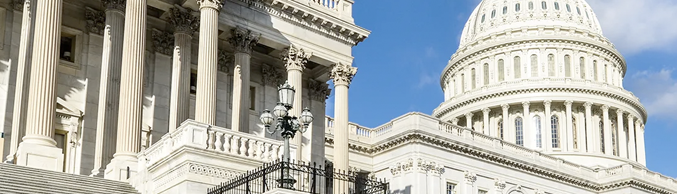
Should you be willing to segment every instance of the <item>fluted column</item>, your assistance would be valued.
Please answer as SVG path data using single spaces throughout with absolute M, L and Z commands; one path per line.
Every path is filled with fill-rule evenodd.
M 29 85 L 31 68 L 32 50 L 34 34 L 36 6 L 36 0 L 24 0 L 23 8 L 21 34 L 20 40 L 16 80 L 14 101 L 12 117 L 12 124 L 10 146 L 10 153 L 6 156 L 7 161 L 14 161 L 19 144 L 25 133 L 26 113 L 28 98 Z
M 613 146 L 612 142 L 613 142 L 612 138 L 611 123 L 609 117 L 609 108 L 611 108 L 607 105 L 604 105 L 600 108 L 602 108 L 603 114 L 603 124 L 604 130 L 603 128 L 604 134 L 604 153 L 607 155 L 612 155 L 613 157 Z
M 643 126 L 641 122 L 639 119 L 635 122 L 636 128 L 635 126 L 636 131 L 636 135 L 637 143 L 636 148 L 637 146 L 637 158 L 638 162 L 646 166 L 646 155 L 645 150 L 644 131 L 644 124 Z
M 334 147 L 333 164 L 335 169 L 340 170 L 347 171 L 349 166 L 349 145 L 348 140 L 349 136 L 348 121 L 348 90 L 354 76 L 357 72 L 357 68 L 349 65 L 338 63 L 333 66 L 329 77 L 334 81 L 335 93 L 335 104 L 334 141 Z M 334 193 L 346 193 L 348 192 L 346 183 L 341 181 L 336 181 L 334 184 Z
M 287 80 L 289 83 L 295 90 L 294 102 L 293 107 L 290 111 L 290 115 L 299 117 L 301 115 L 303 108 L 303 96 L 302 73 L 305 68 L 308 59 L 311 55 L 310 53 L 306 53 L 303 49 L 294 47 L 292 44 L 290 47 L 284 50 L 281 57 L 285 64 L 287 71 Z M 303 147 L 302 142 L 304 135 L 298 130 L 293 140 L 297 146 L 296 157 L 296 161 L 302 161 L 303 151 Z
M 623 120 L 624 113 L 621 109 L 617 109 L 616 114 L 617 112 L 617 123 L 619 150 L 619 156 L 622 158 L 628 158 L 627 145 L 626 131 L 625 130 Z
M 509 107 L 511 107 L 507 104 L 503 104 L 501 105 L 502 109 L 502 121 L 503 137 L 501 137 L 501 132 L 499 131 L 497 131 L 497 137 L 501 138 L 504 140 L 508 139 L 509 141 L 510 142 L 515 143 L 514 140 L 516 138 L 509 138 L 513 136 L 508 134 L 510 134 L 508 128 L 509 125 L 507 124 L 510 122 L 509 115 Z
M 198 59 L 197 86 L 196 100 L 195 113 L 195 119 L 196 121 L 212 125 L 216 125 L 216 105 L 217 77 L 218 67 L 217 63 L 218 23 L 218 14 L 223 4 L 221 0 L 196 0 L 200 8 L 200 27 Z
M 192 36 L 199 27 L 199 22 L 197 18 L 191 15 L 191 13 L 187 10 L 182 10 L 178 8 L 171 8 L 169 14 L 168 23 L 174 27 L 174 46 L 173 55 L 172 74 L 171 93 L 169 119 L 169 133 L 177 129 L 181 123 L 189 118 L 190 98 L 190 80 L 191 58 L 191 52 Z
M 489 120 L 489 114 L 491 109 L 487 108 L 483 108 L 485 109 L 482 109 L 483 115 L 483 129 L 482 133 L 491 136 Z
M 17 151 L 17 164 L 20 165 L 57 171 L 61 171 L 63 167 L 63 160 L 62 149 L 56 147 L 56 141 L 54 141 L 54 120 L 56 100 L 57 69 L 59 62 L 59 58 L 58 54 L 59 50 L 62 12 L 62 0 L 53 0 L 49 1 L 37 1 L 35 30 L 33 48 L 33 58 L 31 66 L 39 67 L 41 68 L 31 68 L 30 79 L 30 84 L 26 117 L 26 134 Z
M 472 116 L 473 118 L 473 113 L 471 112 L 465 114 L 466 122 L 466 127 L 470 129 L 474 130 L 473 125 Z
M 523 121 L 522 125 L 523 133 L 523 139 L 524 147 L 535 148 L 536 146 L 535 138 L 534 137 L 535 133 L 532 131 L 532 127 L 530 127 L 534 124 L 531 122 L 530 111 L 530 102 L 526 101 L 522 102 L 523 108 Z
M 572 110 L 572 106 L 573 102 L 574 101 L 568 100 L 564 102 L 566 114 L 566 119 L 565 117 L 566 125 L 567 147 L 568 151 L 573 151 L 574 149 L 574 144 L 573 129 Z
M 106 166 L 105 178 L 116 180 L 126 180 L 126 176 L 132 176 L 136 174 L 137 162 L 137 154 L 140 150 L 142 124 L 143 88 L 146 30 L 146 0 L 136 0 L 134 1 L 127 1 L 126 5 L 122 65 L 121 69 L 120 100 L 118 118 L 118 126 L 116 148 L 116 152 L 110 164 Z
M 553 133 L 552 135 L 551 113 L 551 107 L 552 101 L 550 100 L 546 100 L 542 103 L 544 104 L 545 112 L 545 117 L 544 119 L 545 123 L 544 132 L 542 132 L 542 136 L 544 136 L 543 140 L 543 148 L 548 151 L 551 151 L 553 147 L 553 143 L 552 139 Z M 558 138 L 558 143 L 561 142 L 561 138 L 560 138 L 559 134 L 556 134 Z M 558 132 L 562 130 L 560 129 L 559 128 Z M 557 145 L 560 146 L 562 145 Z
M 586 146 L 584 147 L 587 151 L 589 153 L 594 153 L 599 152 L 595 143 L 594 144 L 596 137 L 594 134 L 592 117 L 592 107 L 593 103 L 591 102 L 586 102 L 585 104 L 584 102 L 585 112 L 585 119 L 586 123 L 585 127 L 586 131 L 585 136 L 586 138 L 582 140 L 586 141 Z
M 94 168 L 92 170 L 92 176 L 103 176 L 105 166 L 111 161 L 116 148 L 118 113 L 118 108 L 120 93 L 120 81 L 122 61 L 125 13 L 124 15 L 125 4 L 125 0 L 106 0 L 102 2 L 106 10 L 105 12 L 106 16 L 103 41 L 100 87 L 97 121 L 97 127 Z
M 637 161 L 636 152 L 635 132 L 634 125 L 634 116 L 631 115 L 633 114 L 628 114 L 628 140 L 628 146 L 627 144 L 628 150 L 628 158 L 633 161 Z
M 229 38 L 229 43 L 235 48 L 234 61 L 233 81 L 232 124 L 232 130 L 244 132 L 250 132 L 249 125 L 249 119 L 250 99 L 249 95 L 250 81 L 250 62 L 252 47 L 256 45 L 261 35 L 239 26 L 231 30 L 232 37 Z

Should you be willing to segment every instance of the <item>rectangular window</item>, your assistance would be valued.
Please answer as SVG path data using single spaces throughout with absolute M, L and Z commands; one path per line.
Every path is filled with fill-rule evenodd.
M 532 56 L 531 54 L 531 77 L 535 77 L 534 78 L 539 76 L 539 74 L 538 69 L 539 71 L 538 63 L 538 59 L 537 55 L 533 54 Z
M 62 60 L 70 62 L 74 62 L 75 56 L 75 52 L 74 54 L 76 39 L 75 35 L 67 34 L 68 33 L 63 33 L 61 34 L 60 43 L 59 58 Z
M 447 181 L 446 188 L 446 193 L 449 194 L 454 194 L 454 192 L 456 184 L 448 182 Z
M 192 71 L 191 73 L 190 80 L 190 94 L 196 94 L 197 87 L 196 83 L 197 85 L 197 73 L 196 71 Z
M 499 82 L 505 81 L 504 80 L 504 60 L 502 59 L 501 58 L 498 62 L 498 76 Z
M 256 98 L 256 88 L 252 86 L 250 88 L 250 110 L 255 110 Z
M 514 71 L 515 79 L 520 79 L 521 77 L 521 60 L 519 56 L 516 56 L 514 59 L 514 64 L 513 62 L 514 67 Z
M 480 194 L 487 194 L 488 192 L 488 191 L 480 189 L 479 189 L 477 193 Z

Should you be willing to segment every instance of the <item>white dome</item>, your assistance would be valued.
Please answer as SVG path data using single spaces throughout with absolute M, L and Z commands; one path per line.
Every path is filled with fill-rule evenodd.
M 602 31 L 596 16 L 589 5 L 585 0 L 483 0 L 472 13 L 465 26 L 460 41 L 460 47 L 466 46 L 466 44 L 498 32 L 518 29 L 526 27 L 547 27 L 558 26 L 564 28 L 573 28 L 590 32 L 602 35 Z

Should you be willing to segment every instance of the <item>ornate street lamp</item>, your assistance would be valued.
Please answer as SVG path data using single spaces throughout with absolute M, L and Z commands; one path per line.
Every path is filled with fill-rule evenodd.
M 313 116 L 308 108 L 303 109 L 299 119 L 298 117 L 289 115 L 288 111 L 292 109 L 293 105 L 295 89 L 286 82 L 278 88 L 279 96 L 279 101 L 271 113 L 268 109 L 264 110 L 260 117 L 260 118 L 268 133 L 273 134 L 279 131 L 284 140 L 283 167 L 283 173 L 282 178 L 278 180 L 278 182 L 282 188 L 289 189 L 293 189 L 293 186 L 296 182 L 289 173 L 290 149 L 289 140 L 294 137 L 297 131 L 305 132 L 310 124 L 313 120 Z M 277 127 L 271 130 L 270 125 L 277 119 Z

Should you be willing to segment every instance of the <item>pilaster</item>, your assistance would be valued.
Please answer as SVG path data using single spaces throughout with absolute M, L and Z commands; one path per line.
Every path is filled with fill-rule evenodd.
M 303 153 L 304 160 L 307 160 L 313 162 L 320 163 L 320 164 L 324 162 L 325 152 L 325 139 L 324 141 L 325 133 L 325 123 L 324 119 L 314 119 L 309 132 L 311 137 L 310 142 L 310 149 L 305 149 Z M 311 113 L 314 115 L 324 115 L 326 112 L 326 102 L 332 90 L 328 88 L 328 84 L 317 81 L 311 80 L 308 87 L 309 91 L 309 96 L 311 101 L 310 106 Z
M 645 149 L 644 126 L 641 122 L 639 118 L 635 123 L 636 136 L 637 142 L 636 146 L 637 148 L 637 161 L 642 164 L 646 166 L 646 154 Z

